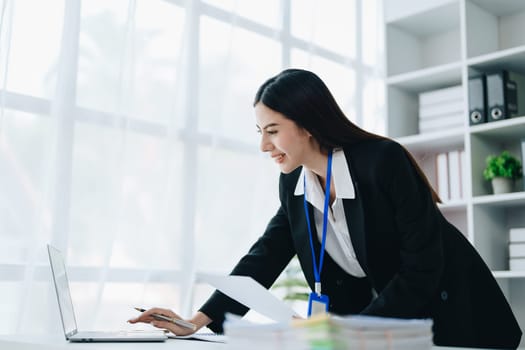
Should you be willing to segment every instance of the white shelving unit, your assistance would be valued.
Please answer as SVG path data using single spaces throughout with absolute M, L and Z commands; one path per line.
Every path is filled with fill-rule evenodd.
M 476 248 L 494 273 L 514 311 L 522 329 L 525 329 L 525 271 L 509 271 L 508 254 L 509 229 L 513 227 L 525 227 L 525 191 L 522 180 L 516 185 L 515 192 L 502 195 L 493 195 L 490 185 L 482 176 L 486 157 L 506 149 L 520 157 L 520 139 L 525 138 L 525 106 L 519 106 L 520 117 L 473 126 L 468 125 L 468 79 L 477 73 L 506 69 L 525 74 L 525 0 L 384 0 L 385 23 L 387 82 L 387 134 L 404 145 L 415 156 L 433 185 L 437 187 L 436 170 L 436 156 L 440 153 L 464 149 L 467 160 L 463 177 L 464 198 L 443 203 L 440 208 L 449 221 L 456 225 Z M 419 93 L 455 85 L 463 86 L 464 127 L 432 133 L 418 134 Z M 525 341 L 522 340 L 521 348 L 525 348 Z

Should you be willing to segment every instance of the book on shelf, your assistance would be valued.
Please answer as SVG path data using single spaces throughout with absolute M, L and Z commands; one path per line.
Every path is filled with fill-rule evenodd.
M 419 93 L 419 105 L 423 106 L 435 104 L 439 104 L 448 101 L 453 101 L 462 100 L 463 98 L 462 85 L 458 85 L 450 87 Z
M 449 194 L 448 189 L 449 191 L 448 180 L 448 158 L 446 153 L 441 153 L 436 155 L 436 169 L 437 187 L 437 191 L 440 198 L 443 202 L 449 200 Z
M 510 258 L 509 261 L 509 267 L 511 271 L 525 271 L 525 258 Z
M 511 228 L 509 231 L 509 269 L 512 271 L 525 271 L 525 227 L 521 227 L 519 228 Z
M 520 227 L 522 228 L 511 228 L 509 231 L 509 242 L 512 243 L 519 243 L 517 242 L 525 243 L 525 227 Z
M 464 110 L 463 99 L 461 86 L 455 86 L 450 88 L 441 89 L 425 92 L 419 94 L 419 132 L 424 133 L 461 127 L 465 124 L 463 120 Z
M 521 163 L 523 168 L 525 169 L 525 138 L 521 139 Z M 522 179 L 522 190 L 525 191 L 525 174 Z
M 444 202 L 451 200 L 456 201 L 465 198 L 465 191 L 464 184 L 468 182 L 465 181 L 466 157 L 464 149 L 460 149 L 458 150 L 452 150 L 448 152 L 443 152 L 436 155 L 435 166 L 435 172 L 437 188 L 437 192 L 441 200 Z
M 435 118 L 419 119 L 419 132 L 424 133 L 441 130 L 452 129 L 463 127 L 463 113 L 455 113 L 457 114 L 443 115 Z
M 461 199 L 461 165 L 460 154 L 459 150 L 456 150 L 448 152 L 448 171 L 449 193 L 449 200 L 457 200 Z
M 524 258 L 525 260 L 525 242 L 521 243 L 515 243 L 511 242 L 509 245 L 509 257 L 512 258 Z
M 463 149 L 459 151 L 460 159 L 460 170 L 461 178 L 460 187 L 461 197 L 462 199 L 467 197 L 467 184 L 469 183 L 467 179 L 467 157 L 464 149 Z
M 446 101 L 439 104 L 427 105 L 419 105 L 419 116 L 420 120 L 425 120 L 431 118 L 439 118 L 443 116 L 452 115 L 463 115 L 463 100 L 456 100 Z

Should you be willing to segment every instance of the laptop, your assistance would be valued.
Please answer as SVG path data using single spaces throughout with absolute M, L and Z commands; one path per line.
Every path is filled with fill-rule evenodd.
M 56 248 L 48 244 L 47 247 L 59 309 L 66 340 L 73 342 L 160 342 L 164 341 L 169 337 L 162 331 L 132 331 L 134 330 L 124 331 L 107 332 L 99 331 L 78 331 L 73 306 L 65 265 L 62 253 Z

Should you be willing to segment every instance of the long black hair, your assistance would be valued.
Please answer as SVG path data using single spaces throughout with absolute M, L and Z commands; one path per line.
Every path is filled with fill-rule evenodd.
M 309 71 L 300 69 L 286 69 L 262 84 L 255 95 L 254 106 L 260 102 L 269 108 L 282 114 L 287 118 L 293 121 L 300 127 L 305 129 L 317 140 L 322 150 L 327 151 L 331 149 L 347 146 L 368 140 L 375 140 L 387 139 L 386 137 L 368 132 L 358 126 L 349 120 L 340 108 L 329 90 L 322 80 L 315 74 Z M 430 184 L 427 178 L 409 151 L 405 149 L 407 155 L 417 172 L 430 190 L 435 203 L 442 202 Z

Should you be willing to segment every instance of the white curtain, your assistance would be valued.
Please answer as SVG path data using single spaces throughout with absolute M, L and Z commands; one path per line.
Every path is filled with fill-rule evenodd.
M 49 242 L 64 252 L 79 328 L 126 328 L 125 320 L 137 314 L 131 307 L 166 306 L 189 317 L 211 292 L 211 287 L 194 283 L 195 271 L 228 272 L 264 229 L 266 223 L 278 208 L 278 169 L 259 152 L 252 103 L 256 88 L 267 78 L 290 66 L 313 69 L 325 80 L 350 118 L 372 131 L 383 132 L 383 88 L 381 12 L 379 1 L 261 0 L 240 1 L 214 0 L 199 1 L 183 0 L 0 0 L 0 311 L 0 333 L 61 333 L 61 327 L 45 247 Z

